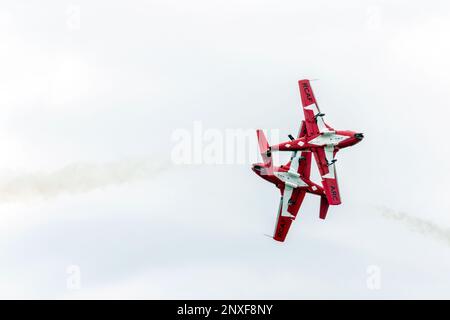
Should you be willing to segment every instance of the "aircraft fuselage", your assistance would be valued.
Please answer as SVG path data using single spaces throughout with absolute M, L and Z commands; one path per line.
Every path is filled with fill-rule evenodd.
M 276 151 L 276 150 L 285 151 L 295 151 L 306 150 L 320 147 L 329 146 L 333 146 L 339 149 L 345 148 L 356 144 L 360 142 L 363 138 L 362 134 L 351 131 L 345 130 L 331 130 L 312 136 L 305 136 L 300 138 L 285 142 L 279 144 L 271 147 L 271 150 Z

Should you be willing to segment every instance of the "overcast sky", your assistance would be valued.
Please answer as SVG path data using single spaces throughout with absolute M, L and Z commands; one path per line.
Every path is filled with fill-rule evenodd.
M 3 0 L 0 9 L 0 161 L 0 298 L 131 298 L 148 299 L 171 298 L 363 298 L 450 298 L 450 233 L 448 120 L 450 104 L 450 4 L 446 1 L 334 1 L 199 1 L 40 1 L 36 3 Z M 250 171 L 251 158 L 243 163 L 219 164 L 173 164 L 173 150 L 177 147 L 176 132 L 188 132 L 201 151 L 216 137 L 227 140 L 226 133 L 261 128 L 284 141 L 290 133 L 295 135 L 302 119 L 297 79 L 320 79 L 311 83 L 326 121 L 336 129 L 365 132 L 362 143 L 339 152 L 337 165 L 343 205 L 331 207 L 326 221 L 318 220 L 319 199 L 308 195 L 285 243 L 278 243 L 263 235 L 273 233 L 280 192 Z M 196 124 L 213 135 L 197 141 L 194 133 Z M 256 133 L 248 148 L 255 148 Z

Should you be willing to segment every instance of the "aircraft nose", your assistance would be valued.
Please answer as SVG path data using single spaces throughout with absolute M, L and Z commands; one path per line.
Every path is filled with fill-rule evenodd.
M 357 133 L 353 135 L 355 136 L 354 137 L 359 140 L 362 140 L 364 137 L 363 133 Z
M 253 170 L 257 172 L 261 172 L 262 170 L 262 166 L 259 164 L 253 164 L 252 167 Z

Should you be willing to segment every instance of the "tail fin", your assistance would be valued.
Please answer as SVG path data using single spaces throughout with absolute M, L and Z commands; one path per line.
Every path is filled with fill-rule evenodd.
M 325 219 L 326 217 L 329 206 L 329 204 L 327 198 L 325 196 L 321 196 L 320 209 L 320 217 L 321 219 Z
M 263 159 L 265 165 L 272 167 L 272 159 L 269 150 L 269 146 L 268 142 L 264 133 L 261 129 L 257 129 L 257 134 L 258 142 L 260 153 Z

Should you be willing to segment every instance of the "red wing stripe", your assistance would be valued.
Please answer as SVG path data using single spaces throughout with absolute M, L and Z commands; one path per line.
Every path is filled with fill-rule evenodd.
M 310 81 L 306 79 L 298 81 L 299 85 L 303 107 L 305 107 L 310 105 L 314 103 L 316 103 L 315 97 L 310 85 Z
M 328 201 L 330 205 L 337 205 L 341 204 L 341 202 L 338 185 L 337 183 L 337 179 L 333 179 L 325 178 L 322 181 Z
M 277 241 L 284 242 L 293 220 L 291 218 L 285 217 L 281 217 L 281 215 L 278 219 L 277 223 L 277 227 L 274 234 L 273 239 Z
M 335 165 L 328 166 L 328 164 L 325 153 L 324 148 L 314 149 L 314 154 L 318 168 L 322 177 L 322 182 L 325 192 L 328 201 L 330 205 L 339 205 L 341 202 L 336 173 L 335 170 Z M 329 176 L 330 170 L 333 170 L 332 174 Z
M 319 111 L 315 97 L 310 84 L 309 80 L 300 80 L 298 83 L 300 92 L 303 109 L 305 119 L 306 127 L 308 135 L 313 135 L 319 133 L 319 129 L 317 125 L 315 116 Z
M 273 237 L 273 239 L 277 241 L 284 242 L 292 222 L 292 218 L 282 216 L 283 204 L 283 199 L 280 199 L 280 203 L 278 211 L 278 216 L 277 220 Z M 282 192 L 282 197 L 284 194 L 284 192 Z
M 282 215 L 283 209 L 283 204 L 289 203 L 285 199 L 281 199 L 279 208 L 277 221 L 273 238 L 278 241 L 283 242 L 287 235 L 293 220 L 294 220 L 298 213 L 300 207 L 304 199 L 306 192 L 304 189 L 296 188 L 292 191 L 292 195 L 289 200 L 292 203 L 287 205 L 287 212 L 292 215 L 292 217 L 284 216 Z M 283 197 L 288 195 L 285 193 L 283 193 Z

